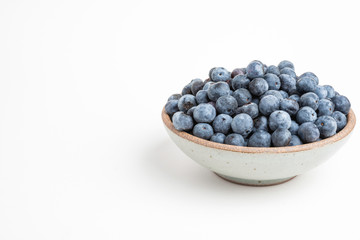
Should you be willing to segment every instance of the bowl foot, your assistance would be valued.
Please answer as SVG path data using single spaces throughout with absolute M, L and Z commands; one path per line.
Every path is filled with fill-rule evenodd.
M 249 186 L 271 186 L 281 184 L 289 181 L 296 177 L 296 176 L 291 177 L 287 178 L 278 179 L 266 180 L 259 180 L 245 179 L 232 177 L 224 175 L 217 173 L 214 172 L 216 175 L 223 179 L 233 183 Z

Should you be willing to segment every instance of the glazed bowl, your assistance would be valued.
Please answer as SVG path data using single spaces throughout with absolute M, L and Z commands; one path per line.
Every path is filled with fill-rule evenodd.
M 216 174 L 220 177 L 231 182 L 245 185 L 256 186 L 266 186 L 280 184 L 288 181 L 300 174 L 302 174 L 314 168 L 330 158 L 334 153 L 338 151 L 341 147 L 349 138 L 356 123 L 356 118 L 354 113 L 351 109 L 348 115 L 348 122 L 345 128 L 332 137 L 317 142 L 295 146 L 261 148 L 253 147 L 245 147 L 216 143 L 196 137 L 186 132 L 177 131 L 174 127 L 170 118 L 163 108 L 162 115 L 162 119 L 167 133 L 174 142 L 185 154 L 198 163 Z

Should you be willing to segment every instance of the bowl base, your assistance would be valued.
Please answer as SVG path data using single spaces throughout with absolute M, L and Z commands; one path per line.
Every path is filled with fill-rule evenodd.
M 230 182 L 242 185 L 251 186 L 271 186 L 281 184 L 289 181 L 296 177 L 296 176 L 291 177 L 287 178 L 278 179 L 266 180 L 261 180 L 245 179 L 232 177 L 224 175 L 214 172 L 215 174 L 221 178 Z

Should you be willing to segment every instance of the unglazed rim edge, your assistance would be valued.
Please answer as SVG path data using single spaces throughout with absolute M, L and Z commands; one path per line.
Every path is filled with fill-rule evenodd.
M 296 146 L 278 147 L 268 147 L 270 148 L 262 147 L 248 147 L 236 146 L 218 143 L 196 137 L 186 132 L 179 131 L 175 129 L 169 116 L 165 111 L 165 106 L 162 111 L 162 118 L 163 122 L 167 128 L 180 137 L 187 140 L 206 147 L 213 148 L 221 150 L 228 151 L 243 153 L 289 153 L 305 151 L 325 146 L 325 145 L 334 143 L 344 138 L 350 134 L 354 128 L 356 123 L 356 119 L 355 114 L 351 108 L 347 116 L 348 120 L 347 124 L 344 129 L 343 129 L 332 137 L 316 142 Z

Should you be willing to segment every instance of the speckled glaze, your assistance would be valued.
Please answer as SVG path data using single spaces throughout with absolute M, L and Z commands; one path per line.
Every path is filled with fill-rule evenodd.
M 322 163 L 337 151 L 348 139 L 356 123 L 355 113 L 351 110 L 348 115 L 348 123 L 345 128 L 334 136 L 318 142 L 296 146 L 263 148 L 242 147 L 216 143 L 198 138 L 185 132 L 178 131 L 174 128 L 170 119 L 163 109 L 162 113 L 162 117 L 166 130 L 170 137 L 181 150 L 187 155 L 201 165 L 216 173 L 220 177 L 229 181 L 241 184 L 253 186 L 265 186 L 274 185 L 288 181 L 298 175 L 306 172 Z

